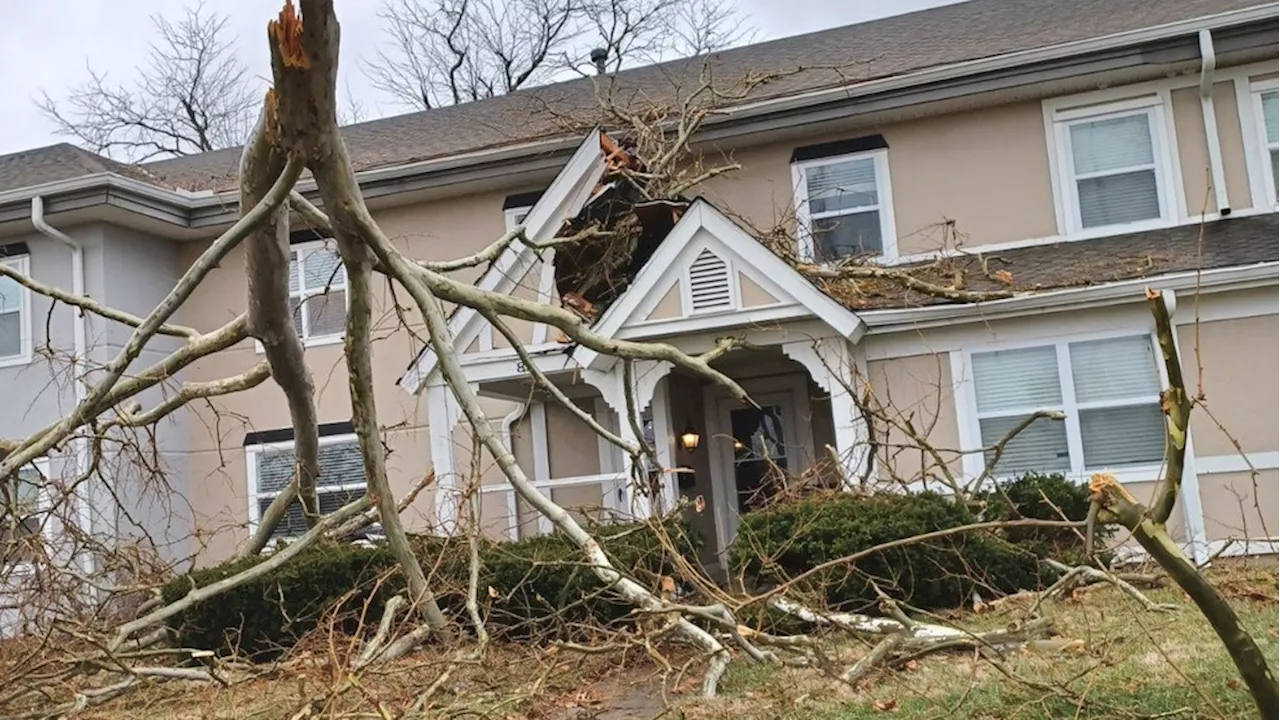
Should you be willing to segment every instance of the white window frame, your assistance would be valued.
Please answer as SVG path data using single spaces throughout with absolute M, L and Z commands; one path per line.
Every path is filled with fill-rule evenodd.
M 332 240 L 319 240 L 290 245 L 291 259 L 296 256 L 298 272 L 298 291 L 290 293 L 290 298 L 298 297 L 302 298 L 300 315 L 303 327 L 298 329 L 300 338 L 306 347 L 331 344 L 342 342 L 345 335 L 343 331 L 321 335 L 310 335 L 307 331 L 308 319 L 305 305 L 315 298 L 323 296 L 334 290 L 343 290 L 347 313 L 349 312 L 350 294 L 347 281 L 336 282 L 317 290 L 308 289 L 305 284 L 304 254 L 320 248 L 336 252 Z
M 30 289 L 24 286 L 20 286 L 21 290 L 20 307 L 18 311 L 19 319 L 19 354 L 0 357 L 0 367 L 27 365 L 32 361 L 33 355 L 32 320 L 31 308 L 33 295 Z M 18 255 L 1 259 L 0 262 L 25 275 L 30 276 L 30 255 Z
M 41 477 L 46 483 L 39 488 L 35 512 L 41 516 L 40 534 L 48 546 L 57 538 L 47 515 L 53 507 L 49 484 L 52 480 L 50 458 L 41 456 L 33 460 L 30 465 L 34 467 Z M 7 571 L 17 575 L 22 575 L 34 573 L 35 567 L 33 563 L 26 561 L 21 561 L 8 566 Z
M 522 223 L 522 221 L 527 218 L 528 213 L 532 211 L 534 206 L 530 205 L 504 209 L 504 218 L 506 231 L 510 231 Z
M 962 374 L 957 401 L 960 408 L 959 424 L 964 452 L 962 462 L 966 479 L 972 481 L 982 474 L 986 463 L 979 420 L 993 417 L 1025 417 L 1038 410 L 1061 410 L 1067 417 L 1061 421 L 1042 419 L 1035 422 L 1065 422 L 1069 459 L 1069 469 L 1061 472 L 1066 478 L 1085 484 L 1098 468 L 1085 470 L 1079 411 L 1102 408 L 1160 404 L 1160 388 L 1167 387 L 1167 376 L 1157 338 L 1153 330 L 1133 328 L 1050 338 L 1029 338 L 1013 342 L 966 346 L 960 350 Z M 974 354 L 1051 346 L 1055 348 L 1062 401 L 1059 405 L 1026 408 L 1012 411 L 979 412 L 972 360 Z M 1077 402 L 1070 362 L 1069 346 L 1077 343 L 1139 336 L 1149 338 L 1157 371 L 1157 390 L 1154 394 L 1114 401 Z M 1122 482 L 1144 482 L 1158 479 L 1163 466 L 1163 460 L 1153 463 L 1105 469 Z M 1006 480 L 1017 476 L 993 473 L 993 480 Z
M 1274 148 L 1268 141 L 1266 133 L 1266 124 L 1261 95 L 1269 91 L 1276 91 L 1280 86 L 1275 78 L 1249 83 L 1249 102 L 1253 120 L 1254 130 L 1253 135 L 1256 146 L 1252 148 L 1246 147 L 1246 155 L 1252 154 L 1256 159 L 1256 163 L 1259 167 L 1257 174 L 1261 176 L 1260 186 L 1266 193 L 1261 203 L 1255 201 L 1255 207 L 1280 207 L 1280 197 L 1274 177 L 1271 170 L 1269 153 Z
M 813 262 L 815 257 L 811 223 L 815 220 L 874 211 L 879 211 L 882 251 L 875 259 L 891 260 L 898 257 L 897 237 L 894 216 L 887 147 L 873 150 L 830 156 L 792 163 L 792 172 L 797 222 L 798 252 L 803 260 Z M 810 168 L 867 158 L 873 159 L 874 165 L 878 204 L 850 211 L 822 213 L 815 218 L 809 211 L 806 171 Z
M 259 491 L 257 459 L 259 454 L 267 451 L 294 448 L 295 440 L 284 441 L 246 445 L 244 449 L 246 458 L 249 522 L 249 531 L 250 535 L 256 532 L 261 519 L 259 500 L 266 498 L 273 498 L 279 495 L 280 491 Z M 317 497 L 325 493 L 367 489 L 367 479 L 363 482 L 321 486 L 317 484 Z M 350 433 L 319 437 L 319 446 L 344 443 L 358 443 L 357 435 Z M 293 538 L 284 536 L 285 541 Z
M 1077 96 L 1044 101 L 1046 136 L 1048 140 L 1051 176 L 1059 233 L 1075 240 L 1169 226 L 1184 213 L 1179 198 L 1182 192 L 1179 168 L 1175 151 L 1168 89 L 1102 103 L 1088 101 L 1094 96 Z M 1135 115 L 1147 115 L 1153 149 L 1153 166 L 1135 166 L 1127 170 L 1153 169 L 1156 181 L 1159 217 L 1148 220 L 1087 228 L 1083 227 L 1079 202 L 1077 180 L 1090 177 L 1117 174 L 1126 170 L 1115 170 L 1078 177 L 1074 173 L 1070 142 L 1070 127 L 1077 124 Z

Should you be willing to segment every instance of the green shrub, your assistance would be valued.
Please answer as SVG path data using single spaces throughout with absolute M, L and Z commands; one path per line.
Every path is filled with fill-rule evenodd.
M 272 658 L 316 627 L 326 613 L 345 599 L 337 625 L 345 632 L 355 632 L 364 604 L 368 601 L 368 617 L 379 618 L 386 600 L 403 585 L 391 556 L 385 549 L 324 542 L 305 551 L 276 571 L 195 605 L 171 621 L 182 647 L 237 651 L 259 659 Z M 266 556 L 234 560 L 177 577 L 162 588 L 165 602 L 174 602 L 192 589 L 223 580 L 265 560 Z
M 1043 475 L 1031 473 L 985 492 L 977 499 L 982 507 L 982 519 L 991 521 L 1023 519 L 1061 520 L 1083 520 L 1087 517 L 1090 501 L 1088 485 L 1069 480 L 1060 474 Z M 1067 564 L 1083 564 L 1089 562 L 1079 531 L 1069 528 L 1015 527 L 1001 530 L 999 534 L 1006 540 L 1039 556 L 1056 559 Z M 1114 527 L 1100 525 L 1095 528 L 1096 544 L 1104 545 L 1114 534 Z
M 273 658 L 319 624 L 332 609 L 337 629 L 348 634 L 360 629 L 376 626 L 387 600 L 405 587 L 397 564 L 386 547 L 367 548 L 349 544 L 320 543 L 269 574 L 193 606 L 170 621 L 182 646 L 243 653 L 259 659 Z M 478 597 L 492 633 L 530 639 L 586 634 L 590 627 L 623 621 L 632 607 L 605 588 L 585 562 L 581 551 L 563 535 L 556 534 L 503 543 L 483 543 Z M 662 575 L 675 576 L 675 562 L 662 548 L 656 533 L 645 525 L 605 525 L 590 528 L 616 566 L 653 590 L 659 589 Z M 464 613 L 470 554 L 465 539 L 415 535 L 411 542 L 445 614 L 458 617 Z M 267 556 L 234 560 L 175 578 L 163 588 L 165 602 L 177 601 L 191 589 L 220 581 L 265 560 Z M 668 528 L 682 553 L 696 563 L 698 544 L 681 525 Z
M 778 584 L 820 565 L 884 543 L 976 522 L 969 509 L 935 493 L 902 494 L 890 493 L 867 496 L 838 493 L 771 507 L 744 515 L 731 550 L 731 568 L 750 587 L 759 588 Z M 898 547 L 816 573 L 795 586 L 801 595 L 842 610 L 865 610 L 877 607 L 878 599 L 869 577 L 889 596 L 922 609 L 950 608 L 964 604 L 979 587 L 988 598 L 994 592 L 1006 593 L 1039 584 L 1037 562 L 1033 555 L 989 533 L 970 532 Z
M 593 628 L 617 623 L 627 618 L 634 606 L 615 593 L 607 590 L 575 544 L 564 535 L 557 533 L 492 545 L 485 554 L 481 584 L 494 588 L 498 595 L 490 605 L 489 626 L 511 637 L 528 638 L 564 637 L 589 634 Z M 630 576 L 653 591 L 660 590 L 662 576 L 676 577 L 675 560 L 666 552 L 654 530 L 639 524 L 616 524 L 590 528 L 615 567 L 627 571 Z M 673 524 L 666 529 L 682 555 L 696 565 L 699 543 L 684 526 Z

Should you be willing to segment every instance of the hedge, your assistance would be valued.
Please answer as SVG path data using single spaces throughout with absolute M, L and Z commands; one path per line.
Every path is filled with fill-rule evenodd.
M 387 549 L 321 542 L 273 573 L 193 606 L 170 621 L 182 646 L 240 653 L 260 659 L 275 657 L 330 616 L 342 632 L 353 633 L 377 624 L 387 600 L 405 587 L 397 565 Z M 604 588 L 575 545 L 566 536 L 555 534 L 502 543 L 483 543 L 481 553 L 480 599 L 490 633 L 525 639 L 584 636 L 600 626 L 626 621 L 632 606 Z M 662 576 L 675 576 L 675 560 L 663 550 L 657 533 L 643 524 L 601 525 L 590 528 L 617 567 L 627 569 L 633 578 L 657 591 Z M 417 536 L 412 542 L 445 614 L 463 616 L 470 557 L 465 539 Z M 266 559 L 240 559 L 185 574 L 169 582 L 163 591 L 166 602 L 173 602 L 193 588 L 209 585 Z M 681 525 L 667 528 L 683 554 L 695 564 L 699 542 Z
M 1065 481 L 1059 476 L 1027 476 L 976 499 L 975 508 L 934 493 L 887 493 L 863 496 L 835 492 L 744 514 L 730 553 L 731 569 L 753 591 L 774 586 L 821 565 L 888 542 L 982 521 L 1025 517 L 1061 519 L 1040 497 L 1041 490 L 1072 519 L 1083 519 L 1088 509 L 1087 488 Z M 991 532 L 967 532 L 891 549 L 817 573 L 794 586 L 796 593 L 835 609 L 862 611 L 876 609 L 880 600 L 871 581 L 889 596 L 917 608 L 931 610 L 957 607 L 967 603 L 976 589 L 986 597 L 1044 586 L 1054 575 L 1038 562 L 1045 555 L 1078 561 L 1084 556 L 1072 530 L 1040 528 L 1012 528 Z
M 385 601 L 403 585 L 398 574 L 393 574 L 394 560 L 385 548 L 323 542 L 303 552 L 276 571 L 193 606 L 170 621 L 181 647 L 235 651 L 260 659 L 274 657 L 317 626 L 326 613 L 343 600 L 344 613 L 336 617 L 343 632 L 355 632 L 364 602 L 369 604 L 369 616 L 379 619 Z M 166 603 L 180 599 L 191 589 L 212 584 L 266 560 L 266 556 L 232 560 L 209 568 L 199 569 L 169 581 L 162 590 Z
M 1087 516 L 1090 500 L 1087 486 L 1067 479 L 1061 474 L 1028 474 L 1013 481 L 1002 484 L 982 494 L 978 499 L 982 507 L 981 516 L 983 520 L 1041 519 L 1046 520 L 1084 520 Z M 1088 563 L 1084 545 L 1077 530 L 1067 528 L 1055 529 L 1051 528 L 1017 527 L 1000 530 L 1001 537 L 1041 557 L 1049 557 L 1071 565 Z M 1112 538 L 1116 529 L 1112 526 L 1100 524 L 1095 527 L 1095 541 L 1098 546 L 1104 545 Z

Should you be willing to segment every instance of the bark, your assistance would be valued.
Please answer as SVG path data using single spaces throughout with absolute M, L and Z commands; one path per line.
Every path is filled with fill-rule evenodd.
M 320 474 L 318 423 L 312 378 L 304 359 L 304 348 L 293 322 L 290 292 L 289 212 L 287 206 L 281 205 L 274 209 L 269 218 L 245 238 L 246 271 L 248 282 L 248 312 L 250 332 L 261 344 L 273 378 L 286 397 L 294 434 L 295 480 L 272 501 L 242 554 L 246 556 L 260 552 L 296 497 L 300 500 L 307 528 L 313 527 L 320 516 L 315 484 Z M 286 161 L 286 152 L 276 144 L 275 92 L 268 90 L 260 117 L 242 154 L 240 168 L 240 208 L 252 207 L 269 188 L 269 179 L 279 173 Z
M 656 612 L 671 611 L 656 596 L 614 568 L 598 543 L 563 509 L 536 490 L 490 424 L 459 363 L 441 305 L 420 273 L 439 276 L 419 268 L 400 255 L 371 217 L 361 195 L 336 126 L 333 74 L 337 60 L 338 31 L 331 0 L 303 0 L 303 22 L 298 20 L 288 5 L 272 28 L 274 39 L 273 58 L 280 100 L 279 113 L 283 138 L 304 150 L 330 215 L 332 229 L 341 246 L 356 246 L 363 241 L 388 273 L 406 287 L 426 321 L 429 339 L 440 360 L 442 371 L 477 438 L 489 452 L 518 493 L 578 545 L 603 583 L 643 609 Z M 704 694 L 713 695 L 730 657 L 726 648 L 711 634 L 681 617 L 676 621 L 683 635 L 710 655 L 711 665 L 704 680 Z M 679 353 L 686 361 L 718 376 L 707 364 Z M 497 301 L 498 294 L 484 294 L 476 305 Z M 574 316 L 570 327 L 580 332 L 583 322 Z M 724 378 L 744 398 L 742 390 Z
M 1231 605 L 1186 556 L 1169 534 L 1165 524 L 1180 495 L 1191 408 L 1174 339 L 1170 310 L 1159 292 L 1147 290 L 1148 305 L 1155 319 L 1157 335 L 1170 385 L 1162 394 L 1162 406 L 1166 416 L 1167 437 L 1164 473 L 1150 507 L 1143 506 L 1113 476 L 1103 473 L 1094 475 L 1091 484 L 1094 500 L 1102 506 L 1098 519 L 1126 527 L 1138 542 L 1191 598 L 1214 629 L 1231 657 L 1254 700 L 1262 717 L 1270 719 L 1280 717 L 1280 692 L 1276 676 L 1256 642 L 1243 626 Z
M 289 3 L 270 26 L 272 61 L 276 85 L 278 132 L 283 148 L 306 158 L 325 206 L 334 210 L 332 227 L 347 274 L 349 305 L 347 316 L 345 348 L 352 406 L 352 418 L 364 463 L 368 491 L 377 505 L 389 548 L 405 573 L 413 609 L 421 612 L 430 630 L 444 631 L 448 624 L 436 600 L 399 517 L 399 507 L 387 478 L 384 452 L 378 428 L 371 355 L 372 303 L 372 258 L 351 216 L 351 208 L 364 204 L 340 134 L 335 90 L 340 31 L 331 0 L 302 1 L 303 17 L 299 18 Z

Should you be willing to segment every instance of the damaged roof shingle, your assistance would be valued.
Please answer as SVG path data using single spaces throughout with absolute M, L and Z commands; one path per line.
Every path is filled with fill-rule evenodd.
M 958 277 L 963 278 L 963 289 L 977 291 L 1040 292 L 1158 276 L 1167 274 L 1274 262 L 1280 259 L 1280 223 L 1275 213 L 1139 232 L 1089 240 L 985 252 L 980 249 L 932 263 L 898 266 L 920 279 L 943 286 L 953 285 Z M 906 289 L 901 282 L 889 279 L 818 280 L 819 287 L 853 311 L 918 307 L 946 304 L 953 301 Z M 989 277 L 999 271 L 1007 272 L 1012 282 L 1007 285 Z

